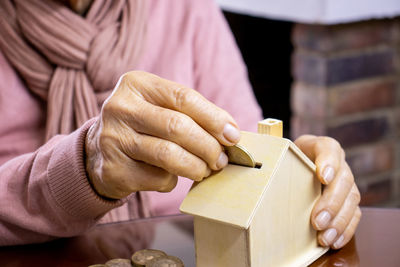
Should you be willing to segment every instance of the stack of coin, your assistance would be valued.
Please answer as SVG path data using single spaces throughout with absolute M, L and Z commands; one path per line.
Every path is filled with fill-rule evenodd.
M 168 255 L 162 251 L 158 250 L 149 249 L 146 249 L 135 252 L 132 256 L 132 260 L 133 266 L 138 267 L 151 267 L 149 266 L 158 267 L 184 267 L 184 265 L 182 261 L 176 257 Z
M 145 250 L 140 250 L 136 252 L 132 255 L 131 260 L 127 259 L 113 259 L 108 261 L 104 264 L 99 264 L 91 265 L 88 267 L 133 267 L 131 266 L 138 267 L 184 267 L 183 262 L 179 258 L 172 256 L 168 255 L 164 252 L 159 250 L 149 249 L 143 249 Z
M 107 267 L 132 267 L 131 261 L 128 259 L 122 259 L 118 258 L 120 259 L 113 259 L 106 262 L 105 265 Z
M 131 258 L 133 266 L 136 267 L 145 267 L 148 262 L 156 258 L 162 257 L 168 255 L 164 252 L 159 250 L 151 249 L 142 249 L 144 250 L 140 250 L 134 253 Z
M 146 267 L 184 267 L 184 265 L 182 261 L 178 258 L 173 256 L 169 256 L 169 255 L 167 256 L 156 258 L 150 261 L 146 264 Z
M 89 267 L 132 267 L 131 261 L 128 259 L 123 259 L 119 258 L 117 259 L 113 259 L 108 261 L 104 264 L 96 264 L 88 266 Z

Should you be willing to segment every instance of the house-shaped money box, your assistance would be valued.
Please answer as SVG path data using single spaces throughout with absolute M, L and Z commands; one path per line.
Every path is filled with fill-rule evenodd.
M 267 119 L 259 123 L 259 133 L 242 132 L 240 145 L 247 149 L 257 163 L 255 168 L 230 164 L 222 170 L 214 174 L 193 186 L 181 205 L 181 212 L 194 215 L 194 227 L 197 267 L 226 267 L 306 266 L 313 262 L 328 249 L 318 246 L 316 233 L 310 222 L 310 215 L 313 207 L 321 193 L 321 184 L 315 176 L 316 166 L 289 140 L 274 136 L 276 120 Z M 281 123 L 277 131 L 281 131 Z M 266 134 L 269 130 L 273 135 Z

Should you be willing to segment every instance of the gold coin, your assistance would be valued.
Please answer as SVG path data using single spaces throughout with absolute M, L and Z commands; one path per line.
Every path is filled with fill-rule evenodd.
M 250 153 L 245 148 L 240 145 L 236 144 L 238 145 L 230 146 L 225 146 L 225 151 L 228 157 L 228 162 L 233 164 L 250 167 L 254 168 L 256 165 L 256 163 L 254 159 Z
M 184 265 L 182 261 L 178 258 L 173 256 L 169 256 L 169 255 L 167 256 L 160 257 L 152 260 L 146 264 L 146 267 L 184 267 Z
M 143 249 L 145 250 L 140 250 L 135 252 L 132 256 L 131 258 L 132 260 L 133 266 L 138 267 L 142 267 L 146 266 L 146 263 L 156 258 L 164 256 L 168 256 L 167 255 L 165 252 L 159 250 L 151 249 Z
M 128 259 L 114 259 L 107 261 L 105 264 L 106 267 L 131 267 L 131 261 Z

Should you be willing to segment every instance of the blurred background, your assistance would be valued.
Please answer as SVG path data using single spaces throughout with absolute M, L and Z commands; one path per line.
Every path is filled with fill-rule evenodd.
M 263 110 L 264 117 L 278 118 L 284 121 L 285 136 L 294 139 L 302 134 L 309 133 L 334 137 L 342 144 L 346 152 L 346 158 L 351 166 L 362 196 L 361 205 L 370 206 L 400 207 L 400 0 L 282 0 L 278 1 L 258 0 L 217 0 L 233 32 L 249 71 L 249 77 L 258 101 Z

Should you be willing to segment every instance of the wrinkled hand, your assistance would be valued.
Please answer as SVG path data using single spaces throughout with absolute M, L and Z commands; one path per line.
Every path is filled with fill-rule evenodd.
M 228 160 L 221 145 L 233 145 L 239 141 L 240 135 L 237 125 L 230 115 L 207 100 L 197 92 L 178 84 L 148 73 L 135 71 L 123 75 L 110 97 L 105 101 L 98 119 L 90 128 L 86 137 L 86 168 L 91 182 L 98 194 L 109 198 L 118 199 L 126 196 L 133 192 L 150 190 L 164 192 L 172 190 L 176 185 L 178 176 L 183 176 L 198 182 L 209 175 L 212 170 L 218 170 L 227 165 Z
M 361 212 L 358 205 L 360 201 L 360 194 L 354 180 L 353 174 L 345 160 L 345 154 L 339 143 L 334 139 L 327 137 L 318 137 L 310 135 L 303 135 L 294 142 L 310 159 L 314 161 L 317 167 L 317 175 L 320 181 L 325 185 L 321 197 L 314 207 L 311 216 L 311 220 L 313 227 L 318 231 L 318 241 L 323 246 L 330 246 L 331 248 L 338 249 L 344 246 L 352 237 L 361 218 Z

